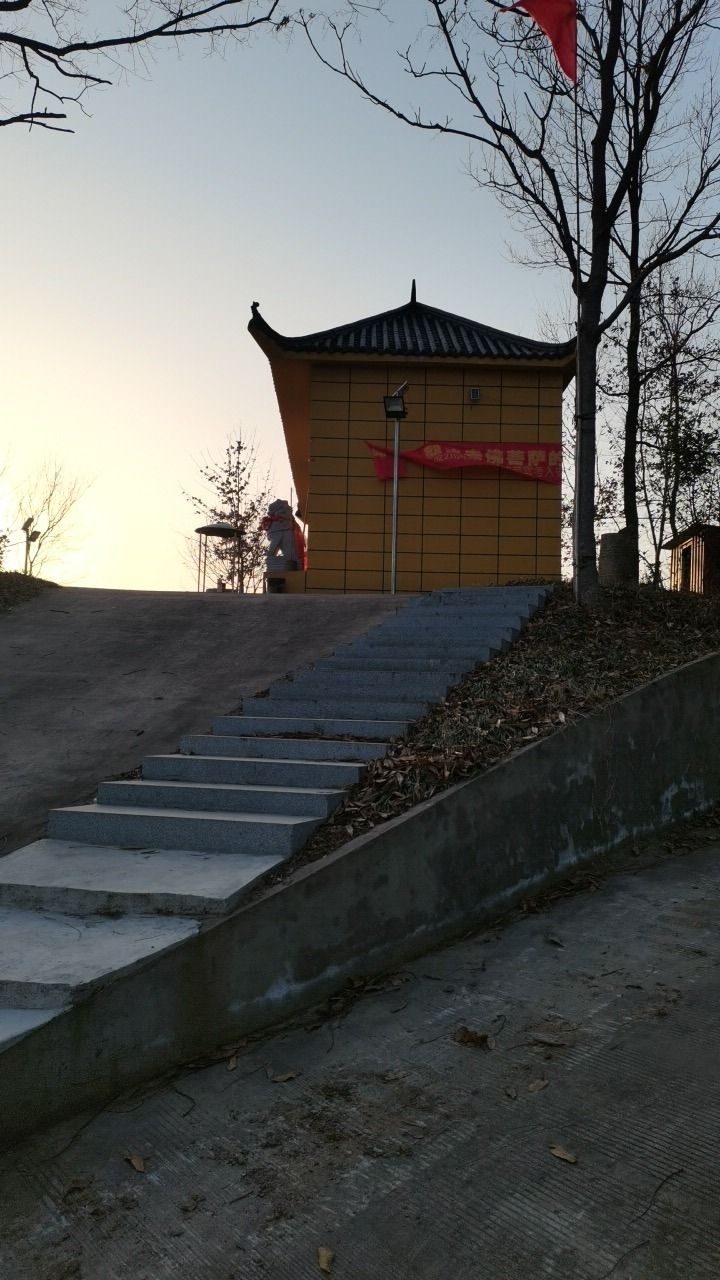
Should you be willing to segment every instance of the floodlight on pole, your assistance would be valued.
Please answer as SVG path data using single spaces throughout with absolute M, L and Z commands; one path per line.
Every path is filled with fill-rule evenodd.
M 404 400 L 404 395 L 409 384 L 405 381 L 391 394 L 383 397 L 385 416 L 394 423 L 393 467 L 393 492 L 391 546 L 391 594 L 396 594 L 397 568 L 397 534 L 398 512 L 399 472 L 399 439 L 400 421 L 408 415 Z
M 31 544 L 39 540 L 40 536 L 40 531 L 32 528 L 35 518 L 31 516 L 26 519 L 21 527 L 25 535 L 25 558 L 23 571 L 25 576 L 29 575 L 32 567 L 30 559 L 30 552 Z

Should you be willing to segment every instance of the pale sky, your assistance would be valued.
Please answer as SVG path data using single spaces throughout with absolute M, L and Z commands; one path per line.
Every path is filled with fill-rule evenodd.
M 47 575 L 70 585 L 193 590 L 194 575 L 183 559 L 184 538 L 199 522 L 181 490 L 197 488 L 197 465 L 205 454 L 218 456 L 233 433 L 254 434 L 279 496 L 289 496 L 290 475 L 268 363 L 246 330 L 254 298 L 272 327 L 292 335 L 325 328 L 403 304 L 416 276 L 419 300 L 514 332 L 537 336 L 539 315 L 561 299 L 564 278 L 514 265 L 504 247 L 511 230 L 490 192 L 479 190 L 467 175 L 467 150 L 462 144 L 416 133 L 371 106 L 315 61 L 301 39 L 278 39 L 265 34 L 219 58 L 186 43 L 180 56 L 162 49 L 148 78 L 130 80 L 90 96 L 90 118 L 74 114 L 75 135 L 7 127 L 0 132 L 4 171 L 0 224 L 4 249 L 0 330 L 0 466 L 0 528 L 8 517 L 9 491 L 53 458 L 89 486 L 74 519 L 74 545 L 47 566 Z

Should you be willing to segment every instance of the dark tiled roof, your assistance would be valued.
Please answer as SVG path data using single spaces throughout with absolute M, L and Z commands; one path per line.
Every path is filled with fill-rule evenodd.
M 413 297 L 410 302 L 396 309 L 320 332 L 289 338 L 274 331 L 260 315 L 258 303 L 253 303 L 249 331 L 256 335 L 265 334 L 280 349 L 289 353 L 335 356 L 349 355 L 439 358 L 532 359 L 561 359 L 574 353 L 574 340 L 560 344 L 537 341 L 501 331 L 418 302 Z

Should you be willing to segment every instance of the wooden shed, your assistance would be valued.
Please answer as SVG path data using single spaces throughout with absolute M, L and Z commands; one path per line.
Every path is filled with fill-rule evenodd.
M 562 392 L 574 374 L 574 343 L 552 344 L 513 335 L 418 302 L 414 283 L 409 303 L 390 311 L 302 337 L 286 337 L 270 327 L 254 302 L 248 331 L 269 358 L 301 514 L 308 526 L 308 569 L 287 587 L 291 590 L 353 592 L 390 590 L 393 426 L 384 415 L 383 398 L 405 381 L 407 415 L 401 424 L 397 588 L 407 592 L 502 583 L 519 578 L 546 580 L 560 575 L 562 423 Z
M 694 523 L 662 546 L 671 552 L 670 585 L 672 590 L 693 592 L 704 594 L 720 589 L 720 526 L 700 523 Z

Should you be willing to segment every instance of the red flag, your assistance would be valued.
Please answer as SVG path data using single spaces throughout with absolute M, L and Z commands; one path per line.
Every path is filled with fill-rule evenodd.
M 552 46 L 561 69 L 573 83 L 577 83 L 577 9 L 576 0 L 521 0 L 507 9 L 511 12 L 524 10 L 546 34 Z

